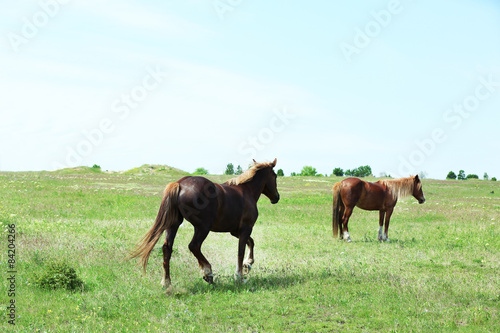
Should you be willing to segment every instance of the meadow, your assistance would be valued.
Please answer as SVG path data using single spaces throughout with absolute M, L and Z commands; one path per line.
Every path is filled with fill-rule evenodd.
M 171 167 L 145 166 L 122 173 L 105 173 L 86 168 L 67 169 L 54 172 L 0 172 L 1 271 L 0 304 L 2 315 L 0 331 L 33 332 L 360 332 L 432 332 L 439 331 L 500 332 L 500 182 L 478 180 L 456 181 L 423 180 L 423 189 L 427 202 L 420 206 L 413 197 L 400 200 L 395 209 L 389 230 L 390 243 L 377 242 L 378 213 L 355 209 L 349 224 L 352 243 L 341 242 L 331 236 L 332 186 L 340 177 L 278 177 L 281 201 L 273 206 L 263 195 L 259 202 L 259 216 L 252 235 L 255 241 L 255 261 L 247 283 L 236 283 L 233 276 L 236 267 L 237 239 L 227 234 L 210 233 L 201 248 L 214 269 L 215 285 L 209 285 L 203 281 L 196 260 L 187 247 L 193 233 L 193 227 L 186 221 L 178 231 L 171 263 L 173 294 L 166 295 L 160 284 L 162 269 L 161 243 L 157 245 L 150 259 L 147 272 L 144 276 L 136 262 L 123 260 L 135 243 L 153 225 L 166 184 L 187 174 Z M 75 291 L 43 289 L 35 281 L 52 262 L 62 260 L 72 266 L 84 284 Z M 8 238 L 15 224 L 15 297 L 10 296 Z M 15 299 L 15 326 L 8 323 L 10 299 Z M 228 176 L 206 176 L 217 183 L 227 180 Z

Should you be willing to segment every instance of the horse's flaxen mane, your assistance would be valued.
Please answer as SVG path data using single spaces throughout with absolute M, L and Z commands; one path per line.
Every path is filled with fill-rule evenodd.
M 388 187 L 394 199 L 396 200 L 400 198 L 412 195 L 414 190 L 415 182 L 415 176 L 410 177 L 395 179 L 391 179 L 381 180 L 378 182 Z M 423 185 L 419 181 L 416 186 L 420 187 Z
M 250 168 L 240 175 L 225 182 L 226 185 L 238 185 L 249 182 L 255 176 L 256 172 L 267 167 L 273 167 L 273 163 L 271 162 L 264 162 L 262 163 L 256 163 L 250 167 Z

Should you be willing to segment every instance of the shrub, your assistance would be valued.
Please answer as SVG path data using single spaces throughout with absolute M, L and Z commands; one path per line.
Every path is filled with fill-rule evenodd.
M 284 176 L 284 173 L 282 169 L 278 169 L 277 174 L 277 176 L 282 176 L 280 177 Z
M 338 176 L 343 176 L 344 174 L 344 173 L 343 169 L 336 167 L 338 168 L 333 169 L 333 175 Z
M 458 177 L 457 176 L 453 171 L 450 171 L 446 177 L 446 179 L 449 179 L 454 180 Z
M 204 168 L 197 168 L 193 174 L 196 175 L 208 175 L 208 170 L 207 170 Z
M 35 284 L 44 289 L 59 289 L 63 288 L 69 290 L 75 290 L 83 286 L 83 282 L 77 275 L 75 269 L 71 267 L 64 261 L 50 261 L 45 266 L 45 271 L 39 276 L 35 276 Z
M 496 177 L 492 177 L 491 180 L 492 181 L 497 181 L 497 178 Z
M 301 171 L 300 176 L 316 176 L 317 172 L 316 169 L 311 166 L 304 166 Z
M 468 174 L 466 178 L 469 179 L 479 179 L 478 175 L 474 174 Z
M 367 166 L 361 166 L 352 170 L 348 169 L 345 173 L 346 176 L 361 177 L 369 176 L 372 174 L 372 170 L 370 166 L 366 165 Z

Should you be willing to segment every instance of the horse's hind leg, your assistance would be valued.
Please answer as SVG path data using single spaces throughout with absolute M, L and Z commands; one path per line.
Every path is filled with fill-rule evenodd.
M 213 283 L 213 275 L 211 266 L 207 259 L 204 256 L 201 251 L 201 246 L 203 242 L 206 238 L 209 232 L 209 229 L 205 227 L 195 227 L 195 231 L 192 240 L 189 245 L 189 249 L 197 259 L 200 267 L 202 270 L 204 280 L 211 284 Z
M 179 227 L 182 222 L 182 219 L 179 223 L 174 225 L 170 228 L 166 229 L 166 237 L 165 242 L 162 247 L 163 257 L 163 262 L 164 274 L 161 283 L 163 287 L 167 289 L 167 292 L 169 292 L 171 287 L 170 270 L 170 262 L 173 246 L 174 240 L 176 236 L 177 231 Z
M 350 242 L 352 241 L 349 234 L 348 229 L 348 225 L 349 219 L 352 214 L 353 210 L 353 207 L 347 207 L 346 205 L 342 221 L 342 226 L 343 238 L 346 242 Z

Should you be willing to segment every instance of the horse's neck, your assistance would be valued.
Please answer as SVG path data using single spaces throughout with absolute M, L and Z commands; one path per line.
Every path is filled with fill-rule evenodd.
M 264 189 L 264 183 L 261 175 L 257 172 L 253 178 L 249 181 L 243 184 L 237 186 L 241 186 L 244 190 L 244 192 L 249 193 L 250 196 L 257 202 Z

